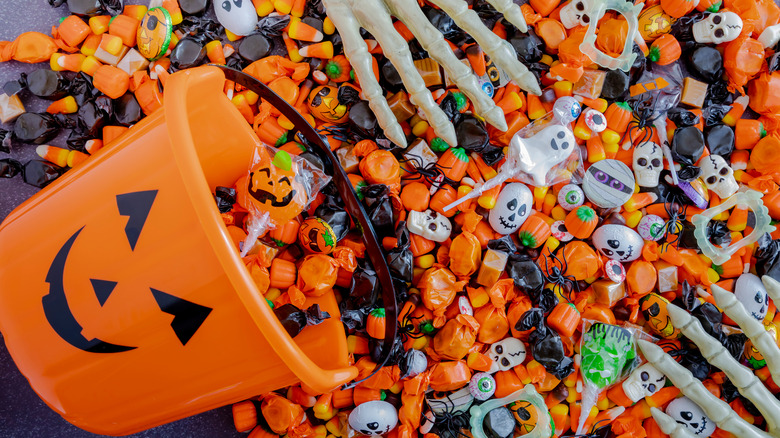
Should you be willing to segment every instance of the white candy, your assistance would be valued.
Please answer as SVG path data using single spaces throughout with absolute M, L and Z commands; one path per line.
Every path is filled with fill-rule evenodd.
M 551 124 L 529 138 L 513 137 L 509 144 L 510 153 L 517 161 L 517 168 L 531 177 L 531 184 L 538 187 L 547 186 L 546 180 L 548 172 L 554 167 L 567 159 L 577 146 L 573 133 L 567 127 L 557 124 Z
M 735 287 L 735 296 L 739 302 L 743 305 L 746 311 L 759 321 L 763 320 L 766 315 L 768 308 L 768 297 L 766 288 L 760 279 L 756 275 L 748 273 L 744 273 L 737 279 Z
M 610 258 L 622 262 L 628 262 L 636 260 L 640 257 L 644 242 L 640 235 L 632 229 L 622 225 L 612 224 L 607 224 L 600 227 L 595 230 L 592 236 L 592 241 L 594 245 L 601 253 Z
M 500 371 L 506 371 L 517 365 L 522 364 L 526 356 L 526 348 L 522 341 L 513 337 L 509 337 L 492 344 L 487 354 L 493 361 L 491 367 L 488 372 L 490 374 Z
M 506 235 L 517 231 L 530 214 L 532 209 L 533 195 L 530 189 L 522 183 L 513 183 L 505 186 L 500 193 L 496 200 L 496 204 L 494 208 L 490 210 L 489 217 L 489 222 L 491 226 L 496 232 Z
M 622 384 L 622 388 L 627 397 L 632 401 L 636 402 L 646 397 L 651 396 L 664 387 L 667 378 L 650 363 L 646 363 L 633 371 L 630 375 Z
M 685 426 L 688 431 L 695 436 L 703 438 L 709 437 L 715 431 L 716 425 L 710 418 L 706 416 L 699 406 L 686 397 L 681 397 L 670 402 L 666 409 L 666 413 L 673 418 L 676 422 Z
M 350 427 L 361 434 L 369 436 L 379 436 L 387 433 L 391 430 L 396 427 L 398 420 L 397 411 L 394 406 L 387 402 L 378 400 L 374 400 L 360 404 L 350 413 L 348 420 Z
M 448 218 L 429 209 L 424 212 L 410 211 L 407 218 L 407 228 L 411 232 L 436 242 L 445 242 L 449 237 L 452 230 L 452 226 Z
M 642 187 L 656 187 L 659 181 L 660 173 L 663 168 L 663 152 L 661 146 L 651 142 L 645 142 L 635 147 L 633 154 L 633 169 L 637 184 Z
M 739 15 L 733 12 L 722 12 L 708 15 L 707 17 L 693 24 L 692 29 L 694 40 L 699 43 L 709 43 L 720 44 L 724 42 L 732 41 L 740 35 L 743 26 L 743 22 Z
M 258 16 L 255 8 L 251 0 L 214 0 L 214 7 L 217 19 L 227 30 L 236 35 L 245 36 L 253 32 L 258 22 Z

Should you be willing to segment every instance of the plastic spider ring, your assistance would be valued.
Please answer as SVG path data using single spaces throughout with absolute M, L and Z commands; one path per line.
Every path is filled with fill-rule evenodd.
M 597 38 L 596 33 L 596 26 L 589 25 L 582 42 L 579 47 L 581 51 L 593 61 L 602 67 L 613 70 L 620 69 L 628 73 L 633 64 L 637 54 L 633 52 L 634 38 L 637 34 L 638 28 L 638 15 L 642 10 L 644 3 L 634 5 L 630 2 L 626 2 L 622 0 L 606 0 L 602 2 L 595 2 L 598 6 L 588 13 L 592 23 L 597 23 L 603 17 L 607 10 L 613 10 L 623 15 L 628 23 L 628 30 L 622 54 L 617 57 L 613 57 L 596 48 L 595 43 Z
M 714 264 L 722 264 L 729 260 L 731 256 L 742 248 L 755 242 L 766 233 L 774 231 L 776 227 L 770 224 L 771 219 L 768 213 L 768 209 L 762 202 L 763 193 L 752 190 L 747 191 L 735 194 L 717 206 L 706 210 L 692 217 L 691 221 L 695 227 L 694 235 L 702 253 L 711 259 Z M 743 206 L 752 210 L 755 216 L 755 225 L 752 232 L 738 241 L 724 248 L 717 248 L 707 239 L 707 225 L 713 218 L 737 205 Z
M 481 404 L 472 406 L 470 410 L 470 422 L 471 432 L 474 438 L 487 438 L 483 428 L 484 419 L 487 413 L 496 408 L 520 401 L 524 401 L 528 402 L 537 409 L 537 423 L 533 430 L 524 436 L 526 438 L 546 438 L 550 436 L 552 432 L 551 427 L 551 417 L 543 399 L 530 383 L 523 388 L 505 397 L 491 400 Z M 549 421 L 544 420 L 546 417 Z

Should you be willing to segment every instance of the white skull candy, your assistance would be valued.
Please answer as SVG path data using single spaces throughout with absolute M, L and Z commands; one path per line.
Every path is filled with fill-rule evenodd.
M 646 142 L 640 144 L 634 148 L 633 157 L 633 168 L 637 184 L 642 187 L 656 187 L 659 181 L 660 173 L 663 167 L 663 157 L 662 148 L 657 144 L 650 142 Z
M 665 375 L 658 371 L 652 364 L 647 363 L 634 370 L 622 384 L 622 388 L 627 397 L 633 402 L 637 402 L 645 397 L 651 396 L 664 387 L 666 380 Z
M 626 226 L 615 224 L 607 224 L 601 226 L 594 231 L 591 237 L 594 245 L 602 254 L 614 260 L 621 262 L 628 262 L 633 261 L 639 258 L 644 245 L 644 241 L 640 235 L 632 229 Z
M 681 424 L 692 434 L 697 437 L 707 438 L 715 431 L 716 425 L 710 418 L 705 415 L 701 408 L 687 397 L 681 397 L 670 402 L 666 409 L 666 413 L 674 419 L 677 423 Z
M 560 21 L 568 30 L 578 25 L 587 26 L 590 24 L 590 18 L 589 13 L 594 10 L 592 0 L 572 0 L 560 10 Z
M 410 232 L 421 236 L 427 239 L 437 242 L 443 242 L 449 238 L 452 230 L 452 226 L 448 218 L 429 209 L 424 212 L 410 211 L 407 218 L 407 227 Z
M 766 288 L 761 280 L 756 275 L 748 273 L 744 273 L 737 279 L 735 287 L 735 297 L 744 307 L 746 311 L 759 321 L 763 320 L 766 315 L 768 308 L 768 297 Z
M 522 341 L 512 337 L 510 337 L 492 344 L 487 354 L 493 361 L 488 373 L 492 374 L 498 371 L 506 371 L 520 364 L 522 364 L 526 356 L 526 348 Z
M 707 17 L 693 24 L 692 29 L 695 41 L 699 43 L 709 43 L 720 44 L 724 42 L 732 41 L 738 37 L 742 31 L 743 25 L 742 19 L 735 12 L 723 12 L 708 15 Z
M 500 193 L 496 200 L 496 204 L 494 208 L 490 210 L 489 217 L 489 222 L 492 228 L 497 232 L 504 235 L 513 233 L 523 224 L 531 212 L 533 199 L 533 195 L 530 189 L 522 183 L 513 183 L 505 186 Z
M 385 434 L 394 428 L 398 422 L 398 418 L 397 411 L 394 406 L 387 402 L 379 400 L 373 400 L 358 405 L 349 415 L 348 420 L 350 427 L 354 430 L 366 436 L 379 436 Z
M 707 188 L 717 194 L 723 200 L 731 196 L 738 191 L 739 186 L 735 179 L 733 170 L 729 167 L 724 158 L 718 155 L 711 155 L 702 159 L 700 168 L 702 172 L 701 176 L 704 181 Z
M 547 186 L 546 180 L 548 172 L 554 167 L 562 162 L 571 155 L 577 145 L 573 133 L 565 126 L 557 124 L 551 124 L 529 138 L 513 137 L 509 146 L 511 155 L 515 157 L 518 169 L 530 176 L 531 184 L 535 186 Z

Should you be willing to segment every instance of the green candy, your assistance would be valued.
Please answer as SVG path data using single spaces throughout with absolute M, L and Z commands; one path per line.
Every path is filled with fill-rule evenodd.
M 599 388 L 605 388 L 617 382 L 623 374 L 625 369 L 632 364 L 636 356 L 633 337 L 631 332 L 618 326 L 601 323 L 594 323 L 583 336 L 581 350 L 581 371 L 585 381 Z

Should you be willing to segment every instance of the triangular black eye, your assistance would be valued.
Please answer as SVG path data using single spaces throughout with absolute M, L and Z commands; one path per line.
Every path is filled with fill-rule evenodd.
M 507 203 L 507 207 L 510 211 L 514 211 L 517 207 L 517 201 L 516 199 L 512 199 L 511 201 Z
M 233 3 L 237 6 L 235 7 L 241 8 L 243 0 L 233 0 Z
M 221 5 L 223 9 L 227 12 L 230 12 L 232 6 L 229 0 L 224 0 L 226 1 L 223 1 L 222 5 Z
M 517 213 L 519 216 L 523 216 L 526 214 L 527 208 L 526 204 L 522 204 Z

